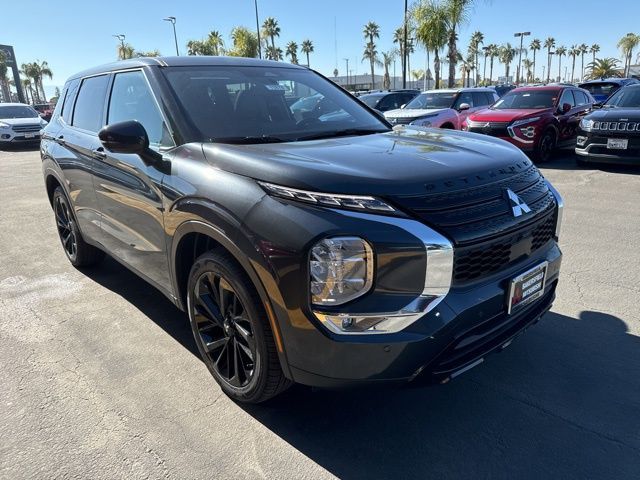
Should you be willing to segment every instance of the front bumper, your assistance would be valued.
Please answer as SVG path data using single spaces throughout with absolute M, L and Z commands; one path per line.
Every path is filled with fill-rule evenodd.
M 404 383 L 418 378 L 445 381 L 481 362 L 486 355 L 501 349 L 526 328 L 540 319 L 550 308 L 555 295 L 562 255 L 554 241 L 535 255 L 473 287 L 452 289 L 444 300 L 433 310 L 403 331 L 396 334 L 352 338 L 328 337 L 316 331 L 308 331 L 307 345 L 313 345 L 304 363 L 290 364 L 293 379 L 299 383 L 326 388 L 335 388 L 382 383 Z M 506 298 L 510 279 L 544 260 L 550 262 L 544 296 L 513 315 L 506 314 Z
M 579 141 L 575 149 L 575 153 L 581 157 L 582 161 L 586 162 L 603 163 L 610 163 L 632 165 L 640 165 L 640 135 L 617 134 L 613 132 L 607 134 L 586 132 L 579 128 L 578 137 L 584 137 L 583 141 Z M 627 149 L 623 150 L 607 149 L 608 138 L 620 138 L 628 140 L 628 144 Z
M 530 152 L 534 151 L 537 144 L 538 139 L 535 137 L 531 139 L 524 139 L 514 134 L 513 135 L 509 134 L 507 127 L 499 129 L 504 134 L 494 134 L 485 132 L 482 128 L 467 128 L 467 131 L 473 133 L 477 133 L 491 136 L 505 141 L 517 147 L 524 152 Z
M 39 132 L 29 133 L 14 132 L 13 130 L 0 130 L 0 144 L 15 144 L 22 143 L 39 142 L 41 139 L 41 135 Z

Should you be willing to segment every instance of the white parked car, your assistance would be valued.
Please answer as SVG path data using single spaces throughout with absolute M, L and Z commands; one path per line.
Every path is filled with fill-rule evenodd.
M 392 124 L 404 125 L 408 124 L 427 127 L 446 128 L 459 130 L 468 115 L 482 109 L 487 108 L 498 100 L 498 96 L 493 88 L 473 88 L 445 89 L 426 91 L 415 97 L 402 108 L 384 112 L 386 119 Z
M 20 103 L 2 103 L 0 106 L 0 145 L 12 143 L 13 144 L 35 142 L 40 142 L 41 130 L 48 124 L 45 120 L 41 118 L 38 112 L 32 107 L 28 105 Z

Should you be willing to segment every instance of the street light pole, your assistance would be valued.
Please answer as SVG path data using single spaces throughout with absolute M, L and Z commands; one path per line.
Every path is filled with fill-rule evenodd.
M 176 51 L 176 55 L 179 56 L 178 44 L 177 39 L 175 23 L 176 25 L 176 18 L 175 16 L 171 16 L 163 19 L 164 21 L 168 21 L 172 24 L 174 37 L 175 47 Z
M 407 38 L 408 34 L 407 27 L 407 20 L 408 2 L 409 1 L 405 0 L 404 5 L 404 16 L 403 47 L 402 69 L 403 79 L 403 89 L 406 89 L 406 85 L 407 53 Z
M 519 58 L 517 70 L 516 80 L 516 84 L 518 84 L 519 86 L 521 74 L 522 53 L 523 47 L 523 40 L 525 36 L 529 36 L 532 32 L 519 32 L 514 34 L 514 37 L 520 37 L 520 41 Z
M 125 42 L 126 35 L 124 34 L 118 34 L 116 35 L 112 35 L 113 37 L 118 39 L 120 41 L 121 45 L 121 52 L 124 57 L 125 47 Z M 121 59 L 124 60 L 124 58 Z
M 348 58 L 344 58 L 344 60 L 346 63 L 346 86 L 350 85 L 349 84 L 349 60 Z
M 258 48 L 259 58 L 262 59 L 260 32 L 258 10 L 257 0 L 254 0 L 255 11 L 256 25 L 256 29 L 258 44 Z

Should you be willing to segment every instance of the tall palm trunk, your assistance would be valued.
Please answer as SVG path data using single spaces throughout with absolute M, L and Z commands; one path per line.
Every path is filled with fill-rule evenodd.
M 448 87 L 450 88 L 454 87 L 455 81 L 456 59 L 457 55 L 456 42 L 456 35 L 455 28 L 452 28 L 449 34 L 448 48 L 449 48 L 448 54 L 449 66 L 449 70 Z
M 308 67 L 310 67 L 309 56 L 309 52 L 306 52 L 307 66 Z
M 571 81 L 572 83 L 575 77 L 575 65 L 576 57 L 574 54 L 572 57 L 572 70 L 570 82 Z
M 536 60 L 536 51 L 537 50 L 533 49 L 533 80 L 535 80 Z
M 551 57 L 550 49 L 548 49 L 548 59 L 547 72 L 547 76 L 546 80 L 548 84 L 549 83 L 551 71 L 551 61 L 552 55 Z
M 582 53 L 581 58 L 581 74 L 580 76 L 582 82 L 584 79 L 584 53 Z
M 494 65 L 494 58 L 492 55 L 490 58 L 490 69 L 489 84 L 492 84 L 492 77 Z
M 439 89 L 440 81 L 440 68 L 441 64 L 439 56 L 439 52 L 438 49 L 435 49 L 434 54 L 434 62 L 435 84 L 435 89 Z
M 558 78 L 559 78 L 561 82 L 562 80 L 561 70 L 562 56 L 559 55 L 559 68 L 558 72 L 559 72 Z

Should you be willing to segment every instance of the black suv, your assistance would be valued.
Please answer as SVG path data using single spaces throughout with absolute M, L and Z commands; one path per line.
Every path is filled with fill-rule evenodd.
M 130 60 L 86 71 L 68 79 L 41 146 L 45 182 L 63 248 L 72 264 L 79 267 L 98 263 L 106 252 L 152 284 L 188 314 L 197 345 L 207 367 L 226 393 L 243 402 L 259 402 L 278 394 L 292 382 L 323 387 L 427 379 L 445 382 L 481 362 L 488 353 L 502 348 L 549 309 L 555 294 L 561 259 L 557 241 L 562 215 L 562 198 L 518 149 L 500 140 L 473 134 L 408 127 L 391 128 L 381 117 L 326 78 L 308 69 L 283 63 L 227 57 L 178 57 Z M 333 114 L 309 114 L 296 120 L 287 97 L 318 95 L 333 106 Z
M 594 111 L 582 119 L 578 128 L 577 144 L 575 150 L 579 164 L 584 164 L 588 162 L 599 162 L 640 165 L 640 84 L 632 84 L 619 89 L 605 101 L 601 108 Z
M 390 110 L 398 109 L 409 102 L 418 95 L 420 94 L 420 90 L 399 90 L 395 91 L 391 90 L 389 91 L 383 91 L 375 92 L 359 96 L 358 99 L 363 102 L 368 106 L 379 111 L 384 112 Z

